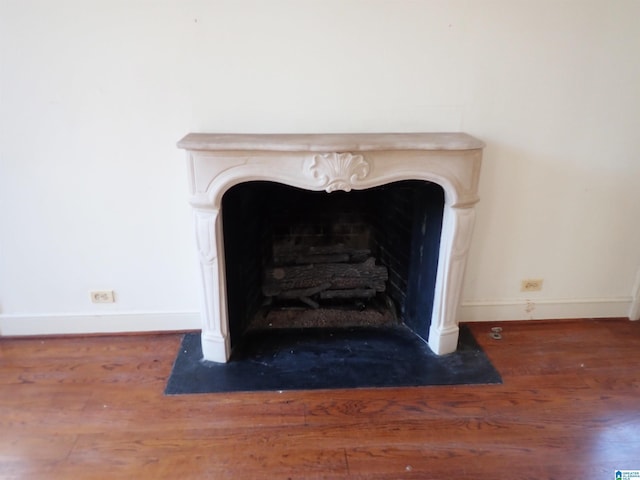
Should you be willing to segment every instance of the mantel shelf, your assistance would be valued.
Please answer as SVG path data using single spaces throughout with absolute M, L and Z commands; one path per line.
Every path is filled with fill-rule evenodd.
M 177 143 L 179 147 L 186 150 L 230 151 L 276 151 L 293 152 L 297 151 L 318 152 L 335 151 L 339 152 L 350 151 L 350 152 L 402 150 L 449 150 L 453 151 L 481 149 L 485 146 L 483 142 L 465 133 L 456 132 L 452 133 L 369 133 L 347 134 L 232 134 L 190 133 Z

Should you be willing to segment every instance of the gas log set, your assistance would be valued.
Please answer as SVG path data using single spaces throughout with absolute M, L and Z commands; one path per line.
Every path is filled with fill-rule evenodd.
M 369 249 L 358 249 L 339 244 L 319 246 L 281 245 L 274 246 L 274 256 L 271 264 L 264 269 L 262 291 L 266 299 L 262 313 L 253 321 L 252 328 L 353 326 L 360 325 L 380 325 L 398 322 L 385 294 L 388 277 L 388 268 L 377 264 Z
M 276 249 L 272 267 L 266 269 L 262 289 L 263 293 L 268 299 L 289 300 L 296 300 L 314 309 L 320 308 L 320 302 L 336 300 L 371 300 L 378 292 L 384 292 L 388 274 L 387 267 L 376 265 L 375 259 L 367 249 L 352 249 L 339 244 L 325 247 L 281 248 Z

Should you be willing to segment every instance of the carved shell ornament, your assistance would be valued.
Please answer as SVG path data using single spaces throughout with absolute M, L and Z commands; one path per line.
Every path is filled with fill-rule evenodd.
M 338 190 L 349 192 L 355 184 L 369 176 L 370 166 L 362 155 L 354 155 L 350 153 L 327 153 L 315 155 L 312 159 L 307 168 L 312 177 L 319 180 L 326 191 L 331 192 Z

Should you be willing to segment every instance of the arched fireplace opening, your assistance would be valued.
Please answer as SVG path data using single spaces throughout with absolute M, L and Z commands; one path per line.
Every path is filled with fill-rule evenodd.
M 404 180 L 362 190 L 330 192 L 307 190 L 267 181 L 251 181 L 238 184 L 226 191 L 222 199 L 222 222 L 224 243 L 227 304 L 231 348 L 240 343 L 244 332 L 257 329 L 391 326 L 406 327 L 427 341 L 433 308 L 445 195 L 441 185 L 421 180 Z

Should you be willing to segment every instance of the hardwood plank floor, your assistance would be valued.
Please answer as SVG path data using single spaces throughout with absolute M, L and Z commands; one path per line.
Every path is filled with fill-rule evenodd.
M 595 320 L 586 319 L 564 321 L 502 322 L 503 340 L 492 340 L 488 334 L 493 324 L 468 324 L 503 378 L 503 385 L 278 392 L 164 396 L 163 391 L 181 340 L 179 334 L 61 338 L 0 339 L 0 479 L 158 479 L 162 478 L 263 479 L 486 479 L 507 478 L 530 479 L 610 479 L 615 469 L 640 469 L 640 323 L 621 319 Z

